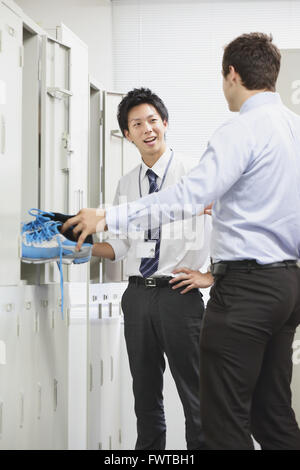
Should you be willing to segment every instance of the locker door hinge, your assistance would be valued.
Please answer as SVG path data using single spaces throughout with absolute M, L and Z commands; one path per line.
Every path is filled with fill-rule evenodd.
M 20 46 L 20 55 L 19 66 L 22 68 L 24 65 L 24 47 L 22 46 Z

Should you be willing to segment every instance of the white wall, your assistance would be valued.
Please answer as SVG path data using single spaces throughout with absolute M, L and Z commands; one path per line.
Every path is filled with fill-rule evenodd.
M 16 0 L 16 2 L 24 12 L 45 30 L 53 29 L 62 22 L 76 34 L 81 40 L 87 44 L 89 51 L 89 69 L 90 75 L 103 85 L 107 89 L 111 89 L 113 85 L 112 44 L 112 9 L 110 0 Z M 55 37 L 55 30 L 52 35 Z
M 170 116 L 168 138 L 169 143 L 176 150 L 185 153 L 195 159 L 199 159 L 206 147 L 208 140 L 217 127 L 234 114 L 229 112 L 222 91 L 221 63 L 224 45 L 242 33 L 257 31 L 273 34 L 275 44 L 280 48 L 300 48 L 300 0 L 112 0 L 113 10 L 113 44 L 115 88 L 127 91 L 133 87 L 148 86 L 161 96 L 168 108 Z

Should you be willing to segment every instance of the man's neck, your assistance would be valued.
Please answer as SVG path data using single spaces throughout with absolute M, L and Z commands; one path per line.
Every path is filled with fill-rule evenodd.
M 272 90 L 262 89 L 260 90 L 243 90 L 239 97 L 238 108 L 240 110 L 243 104 L 251 97 L 259 93 L 270 91 Z
M 149 155 L 150 154 L 144 155 L 142 155 L 142 158 L 145 164 L 150 168 L 152 168 L 154 165 L 165 152 L 167 148 L 165 144 L 164 148 L 157 152 L 153 154 Z

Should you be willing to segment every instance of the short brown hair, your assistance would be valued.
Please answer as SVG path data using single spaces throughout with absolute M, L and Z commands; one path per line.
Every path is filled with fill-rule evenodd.
M 276 82 L 280 68 L 281 55 L 279 50 L 272 42 L 272 35 L 267 35 L 263 33 L 250 33 L 239 36 L 226 46 L 224 51 L 222 64 L 223 76 L 226 77 L 229 72 L 229 66 L 233 66 L 235 70 L 240 76 L 243 84 L 247 89 L 252 90 L 266 89 L 271 91 L 275 91 Z

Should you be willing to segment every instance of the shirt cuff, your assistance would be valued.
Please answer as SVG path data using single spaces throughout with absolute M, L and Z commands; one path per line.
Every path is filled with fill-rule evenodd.
M 105 241 L 110 244 L 113 249 L 115 254 L 115 259 L 111 262 L 117 262 L 124 258 L 127 255 L 129 247 L 125 240 L 121 240 L 115 239 L 113 240 L 109 239 Z

